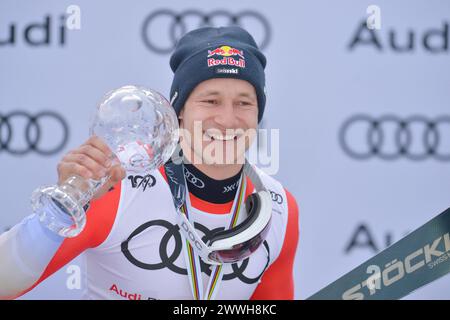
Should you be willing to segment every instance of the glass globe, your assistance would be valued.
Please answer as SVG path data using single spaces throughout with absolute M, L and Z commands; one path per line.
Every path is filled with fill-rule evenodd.
M 176 114 L 168 101 L 160 94 L 154 90 L 128 85 L 107 93 L 97 108 L 90 127 L 90 134 L 98 136 L 107 144 L 115 156 L 113 160 L 118 159 L 125 170 L 129 173 L 144 173 L 156 169 L 165 163 L 172 155 L 176 148 L 178 140 L 178 122 Z M 72 176 L 60 185 L 42 187 L 33 192 L 31 200 L 33 211 L 39 215 L 41 223 L 51 230 L 63 237 L 74 237 L 82 231 L 86 222 L 86 216 L 84 208 L 99 188 L 110 178 L 106 176 L 100 180 L 86 179 L 79 176 Z
M 162 165 L 168 160 L 174 151 L 178 140 L 178 121 L 175 113 L 169 102 L 158 92 L 140 87 L 132 86 L 124 86 L 105 95 L 104 99 L 98 106 L 90 128 L 90 133 L 102 138 L 117 157 L 126 171 L 132 173 L 146 172 Z

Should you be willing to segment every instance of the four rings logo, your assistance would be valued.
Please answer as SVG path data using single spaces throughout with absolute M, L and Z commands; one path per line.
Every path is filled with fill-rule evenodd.
M 282 195 L 275 192 L 271 190 L 269 190 L 271 194 L 272 201 L 277 202 L 275 203 L 282 204 L 283 202 L 283 197 Z
M 196 187 L 201 189 L 205 187 L 205 183 L 199 178 L 198 178 L 188 170 L 184 167 L 184 173 L 187 181 L 188 181 Z
M 376 157 L 386 160 L 394 160 L 402 157 L 412 160 L 424 160 L 428 158 L 432 158 L 442 161 L 450 161 L 450 116 L 443 116 L 432 119 L 428 119 L 422 116 L 413 116 L 403 119 L 396 116 L 390 115 L 375 118 L 365 115 L 356 115 L 345 121 L 340 130 L 339 135 L 340 144 L 345 153 L 354 159 L 363 160 Z
M 68 140 L 69 134 L 69 130 L 68 125 L 62 116 L 54 112 L 48 111 L 41 112 L 34 115 L 28 113 L 24 111 L 14 111 L 3 115 L 4 114 L 0 114 L 0 152 L 6 152 L 13 155 L 24 155 L 30 152 L 34 152 L 43 155 L 51 155 L 60 152 L 65 146 Z
M 126 259 L 136 267 L 147 270 L 159 270 L 167 268 L 173 272 L 182 275 L 188 275 L 187 269 L 179 265 L 180 261 L 178 260 L 182 252 L 182 238 L 179 226 L 168 221 L 164 220 L 152 220 L 141 225 L 131 233 L 129 237 L 121 243 L 121 250 Z M 156 262 L 148 262 L 142 261 L 133 255 L 133 250 L 130 250 L 130 243 L 136 237 L 150 228 L 156 228 L 166 230 L 161 238 L 158 250 L 160 261 Z M 261 272 L 258 274 L 253 270 L 248 271 L 247 268 L 251 269 L 255 266 L 252 263 L 252 257 L 248 257 L 240 263 L 231 263 L 231 269 L 229 273 L 224 273 L 223 280 L 225 281 L 237 279 L 246 284 L 253 284 L 258 282 L 269 265 L 270 261 L 270 248 L 266 240 L 263 244 L 267 254 L 267 259 L 264 267 L 258 266 Z M 211 230 L 199 223 L 194 222 L 194 227 L 203 234 L 202 240 L 207 244 L 216 232 L 224 230 L 224 228 L 216 228 Z M 209 265 L 200 259 L 200 265 L 202 272 L 210 276 L 212 272 Z
M 142 28 L 142 38 L 145 44 L 150 50 L 160 54 L 165 54 L 169 53 L 174 49 L 177 42 L 180 37 L 191 30 L 205 26 L 236 25 L 241 26 L 248 30 L 254 37 L 261 49 L 266 48 L 270 41 L 271 37 L 271 28 L 267 19 L 259 13 L 251 10 L 242 11 L 238 13 L 233 13 L 223 10 L 218 10 L 207 13 L 197 10 L 187 10 L 179 13 L 168 9 L 162 9 L 149 14 L 144 21 Z

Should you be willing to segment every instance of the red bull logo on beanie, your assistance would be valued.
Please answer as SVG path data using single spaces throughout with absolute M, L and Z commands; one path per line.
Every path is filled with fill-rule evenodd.
M 213 50 L 208 50 L 208 58 L 213 56 L 215 55 L 226 56 L 224 57 L 232 56 L 236 56 L 236 55 L 244 59 L 244 54 L 242 50 L 239 50 L 235 48 L 228 46 L 224 45 L 226 46 L 222 46 Z
M 225 45 L 212 50 L 208 50 L 207 63 L 208 67 L 212 67 L 222 65 L 227 65 L 236 67 L 245 68 L 245 59 L 243 51 L 226 45 Z M 218 59 L 214 58 L 215 56 L 219 56 L 223 58 Z

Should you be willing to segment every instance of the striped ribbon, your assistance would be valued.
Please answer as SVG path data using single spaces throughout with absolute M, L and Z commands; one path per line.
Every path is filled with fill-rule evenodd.
M 193 296 L 195 300 L 214 300 L 221 283 L 223 275 L 223 265 L 218 265 L 213 268 L 206 291 L 208 295 L 204 296 L 203 281 L 201 271 L 200 259 L 187 239 L 185 239 L 185 244 L 184 249 L 186 261 L 188 262 L 188 276 Z M 239 213 L 242 207 L 246 189 L 246 183 L 245 176 L 243 173 L 239 185 L 239 190 L 236 195 L 233 204 L 231 212 L 232 212 L 231 220 L 229 225 L 229 229 L 233 228 L 237 224 L 239 217 Z M 181 208 L 181 212 L 191 221 L 188 211 L 188 206 L 191 207 L 188 192 L 186 196 L 186 201 Z

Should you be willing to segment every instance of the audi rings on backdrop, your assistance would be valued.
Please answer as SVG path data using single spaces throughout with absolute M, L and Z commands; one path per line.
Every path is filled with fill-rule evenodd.
M 242 11 L 238 13 L 233 13 L 223 10 L 218 10 L 207 13 L 195 9 L 188 10 L 178 13 L 169 9 L 162 9 L 154 12 L 147 16 L 142 26 L 142 38 L 146 46 L 151 50 L 160 54 L 166 54 L 172 52 L 175 47 L 177 42 L 180 37 L 191 30 L 187 25 L 186 19 L 193 17 L 199 19 L 198 23 L 193 28 L 208 26 L 220 26 L 214 23 L 216 19 L 225 17 L 228 21 L 228 25 L 235 25 L 245 27 L 243 23 L 252 19 L 256 21 L 263 30 L 263 35 L 262 39 L 255 39 L 260 49 L 266 48 L 270 41 L 271 37 L 271 27 L 267 19 L 260 13 L 250 10 Z M 155 28 L 159 33 L 168 34 L 169 45 L 158 44 L 149 34 L 150 28 Z M 160 19 L 168 16 L 171 21 L 167 31 L 162 26 L 157 24 Z M 250 27 L 249 32 L 255 37 Z
M 45 111 L 37 113 L 34 115 L 24 111 L 15 111 L 5 114 L 0 114 L 0 153 L 5 152 L 14 155 L 24 155 L 31 152 L 34 152 L 41 155 L 51 155 L 60 152 L 65 146 L 69 137 L 69 128 L 67 123 L 63 117 L 56 113 L 51 111 Z M 42 120 L 46 118 L 51 119 L 57 123 L 60 131 L 53 133 L 52 131 L 52 136 L 57 136 L 58 140 L 56 144 L 51 146 L 43 146 L 42 139 L 44 127 L 43 128 Z M 25 140 L 25 146 L 19 146 L 14 143 L 14 135 L 22 135 Z M 18 120 L 22 118 L 26 120 L 23 130 L 13 122 Z
M 412 116 L 403 119 L 397 116 L 391 115 L 382 116 L 377 119 L 367 115 L 356 115 L 351 117 L 343 123 L 339 133 L 339 138 L 340 144 L 346 154 L 355 159 L 362 160 L 377 157 L 386 160 L 395 160 L 403 157 L 408 159 L 417 161 L 432 158 L 442 161 L 450 161 L 450 116 L 443 116 L 433 119 L 429 119 L 423 116 Z M 363 136 L 349 132 L 357 129 L 361 125 L 367 126 L 362 133 Z M 357 138 L 363 138 L 364 148 L 358 147 L 354 140 Z M 392 141 L 394 148 L 387 148 L 388 140 Z M 392 132 L 388 130 L 388 126 L 394 124 L 394 129 Z M 422 147 L 414 148 L 418 143 Z M 444 126 L 449 126 L 445 132 Z M 419 126 L 424 127 L 419 130 Z M 446 136 L 447 140 L 443 141 Z

